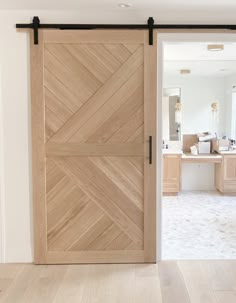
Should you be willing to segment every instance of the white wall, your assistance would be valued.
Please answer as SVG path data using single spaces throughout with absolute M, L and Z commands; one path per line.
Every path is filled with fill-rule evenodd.
M 17 14 L 7 15 L 1 13 L 0 16 L 0 47 L 1 51 L 0 56 L 0 64 L 2 67 L 2 76 L 1 80 L 2 94 L 3 137 L 3 149 L 4 167 L 1 167 L 1 173 L 4 178 L 4 200 L 3 202 L 5 211 L 4 215 L 5 219 L 4 252 L 6 262 L 26 262 L 32 260 L 31 224 L 31 202 L 30 166 L 30 142 L 29 138 L 30 134 L 29 113 L 28 58 L 28 43 L 26 34 L 20 34 L 15 31 L 14 24 L 19 17 Z
M 225 90 L 225 78 L 203 77 L 198 77 L 185 75 L 183 76 L 171 76 L 164 77 L 164 87 L 181 87 L 182 117 L 182 134 L 192 134 L 205 131 L 212 131 L 212 120 L 211 103 L 218 99 L 219 105 L 219 122 L 217 130 L 220 136 L 225 133 L 225 112 L 224 108 Z
M 225 78 L 203 77 L 195 77 L 194 75 L 174 76 L 166 75 L 164 78 L 164 87 L 181 87 L 182 117 L 182 134 L 192 134 L 207 131 L 216 131 L 220 136 L 225 134 Z M 215 190 L 214 181 L 214 170 L 215 168 L 213 164 L 186 164 L 182 166 L 182 190 Z M 219 104 L 219 121 L 218 125 L 212 122 L 211 104 L 213 101 L 218 100 Z

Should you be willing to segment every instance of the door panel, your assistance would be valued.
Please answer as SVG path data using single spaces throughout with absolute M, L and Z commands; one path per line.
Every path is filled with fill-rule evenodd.
M 78 263 L 91 262 L 96 263 L 119 262 L 155 262 L 155 155 L 151 166 L 149 162 L 148 138 L 151 134 L 154 138 L 153 153 L 155 154 L 156 96 L 156 69 L 155 65 L 156 47 L 147 45 L 147 34 L 143 31 L 121 31 L 125 34 L 123 40 L 119 31 L 95 31 L 99 35 L 94 35 L 94 31 L 86 31 L 87 35 L 78 31 L 53 31 L 40 31 L 40 45 L 36 46 L 31 42 L 32 116 L 33 150 L 34 213 L 35 241 L 35 263 Z
M 50 198 L 51 194 L 55 187 L 47 194 L 48 212 L 48 233 L 47 237 L 49 246 L 54 247 L 54 250 L 78 250 L 82 241 L 84 250 L 97 250 L 105 249 L 109 243 L 109 249 L 113 249 L 112 241 L 121 235 L 129 244 L 123 248 L 129 249 L 129 245 L 132 244 L 132 250 L 135 246 L 139 249 L 143 248 L 143 192 L 139 193 L 136 189 L 136 185 L 132 180 L 132 173 L 141 174 L 141 172 L 136 169 L 131 170 L 127 169 L 127 175 L 124 174 L 122 170 L 119 170 L 119 164 L 126 166 L 130 165 L 129 159 L 122 159 L 110 157 L 84 157 L 80 159 L 72 157 L 62 159 L 54 160 L 55 165 L 63 172 L 64 176 L 58 184 L 59 187 L 66 182 L 68 185 L 61 190 L 56 189 L 53 196 L 54 204 Z M 90 244 L 91 234 L 91 229 L 95 223 L 97 231 L 101 229 L 96 238 L 94 233 Z M 99 239 L 105 238 L 107 231 L 109 235 L 106 244 L 99 243 Z M 88 243 L 84 243 L 87 237 Z M 59 207 L 63 210 L 59 212 Z M 115 244 L 114 249 L 118 249 Z

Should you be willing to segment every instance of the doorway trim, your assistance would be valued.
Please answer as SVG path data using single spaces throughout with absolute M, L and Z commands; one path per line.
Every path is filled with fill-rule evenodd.
M 2 82 L 1 71 L 1 66 L 0 69 L 0 122 L 0 173 L 0 263 L 5 263 L 5 199 L 4 182 L 5 178 L 4 177 L 5 173 L 4 164 L 4 155 L 3 124 L 3 120 L 4 122 L 3 115 L 3 108 L 2 89 L 2 85 L 1 87 Z

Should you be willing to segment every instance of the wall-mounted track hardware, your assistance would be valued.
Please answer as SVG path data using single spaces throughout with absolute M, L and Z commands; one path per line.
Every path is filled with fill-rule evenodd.
M 38 29 L 40 25 L 40 22 L 39 17 L 35 16 L 33 19 L 33 23 L 31 24 L 33 24 L 34 36 L 34 44 L 37 45 L 38 43 Z
M 153 45 L 153 33 L 154 19 L 151 17 L 149 17 L 148 21 L 149 35 L 149 45 Z
M 26 24 L 16 24 L 16 28 L 28 28 L 34 30 L 34 44 L 38 45 L 38 29 L 54 29 L 69 30 L 102 29 L 132 29 L 149 30 L 149 45 L 153 45 L 153 29 L 172 29 L 176 30 L 180 29 L 184 30 L 185 29 L 204 29 L 215 30 L 219 29 L 226 30 L 236 30 L 236 25 L 210 24 L 206 25 L 202 24 L 155 24 L 153 18 L 149 17 L 146 24 L 44 24 L 40 23 L 39 17 L 35 16 L 32 23 Z

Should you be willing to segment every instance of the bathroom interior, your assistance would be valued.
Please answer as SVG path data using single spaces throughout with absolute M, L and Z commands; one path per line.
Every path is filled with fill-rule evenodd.
M 220 41 L 208 42 L 181 42 L 166 42 L 163 46 L 163 87 L 162 110 L 162 193 L 162 259 L 236 259 L 236 254 L 236 106 L 236 42 L 224 42 Z

